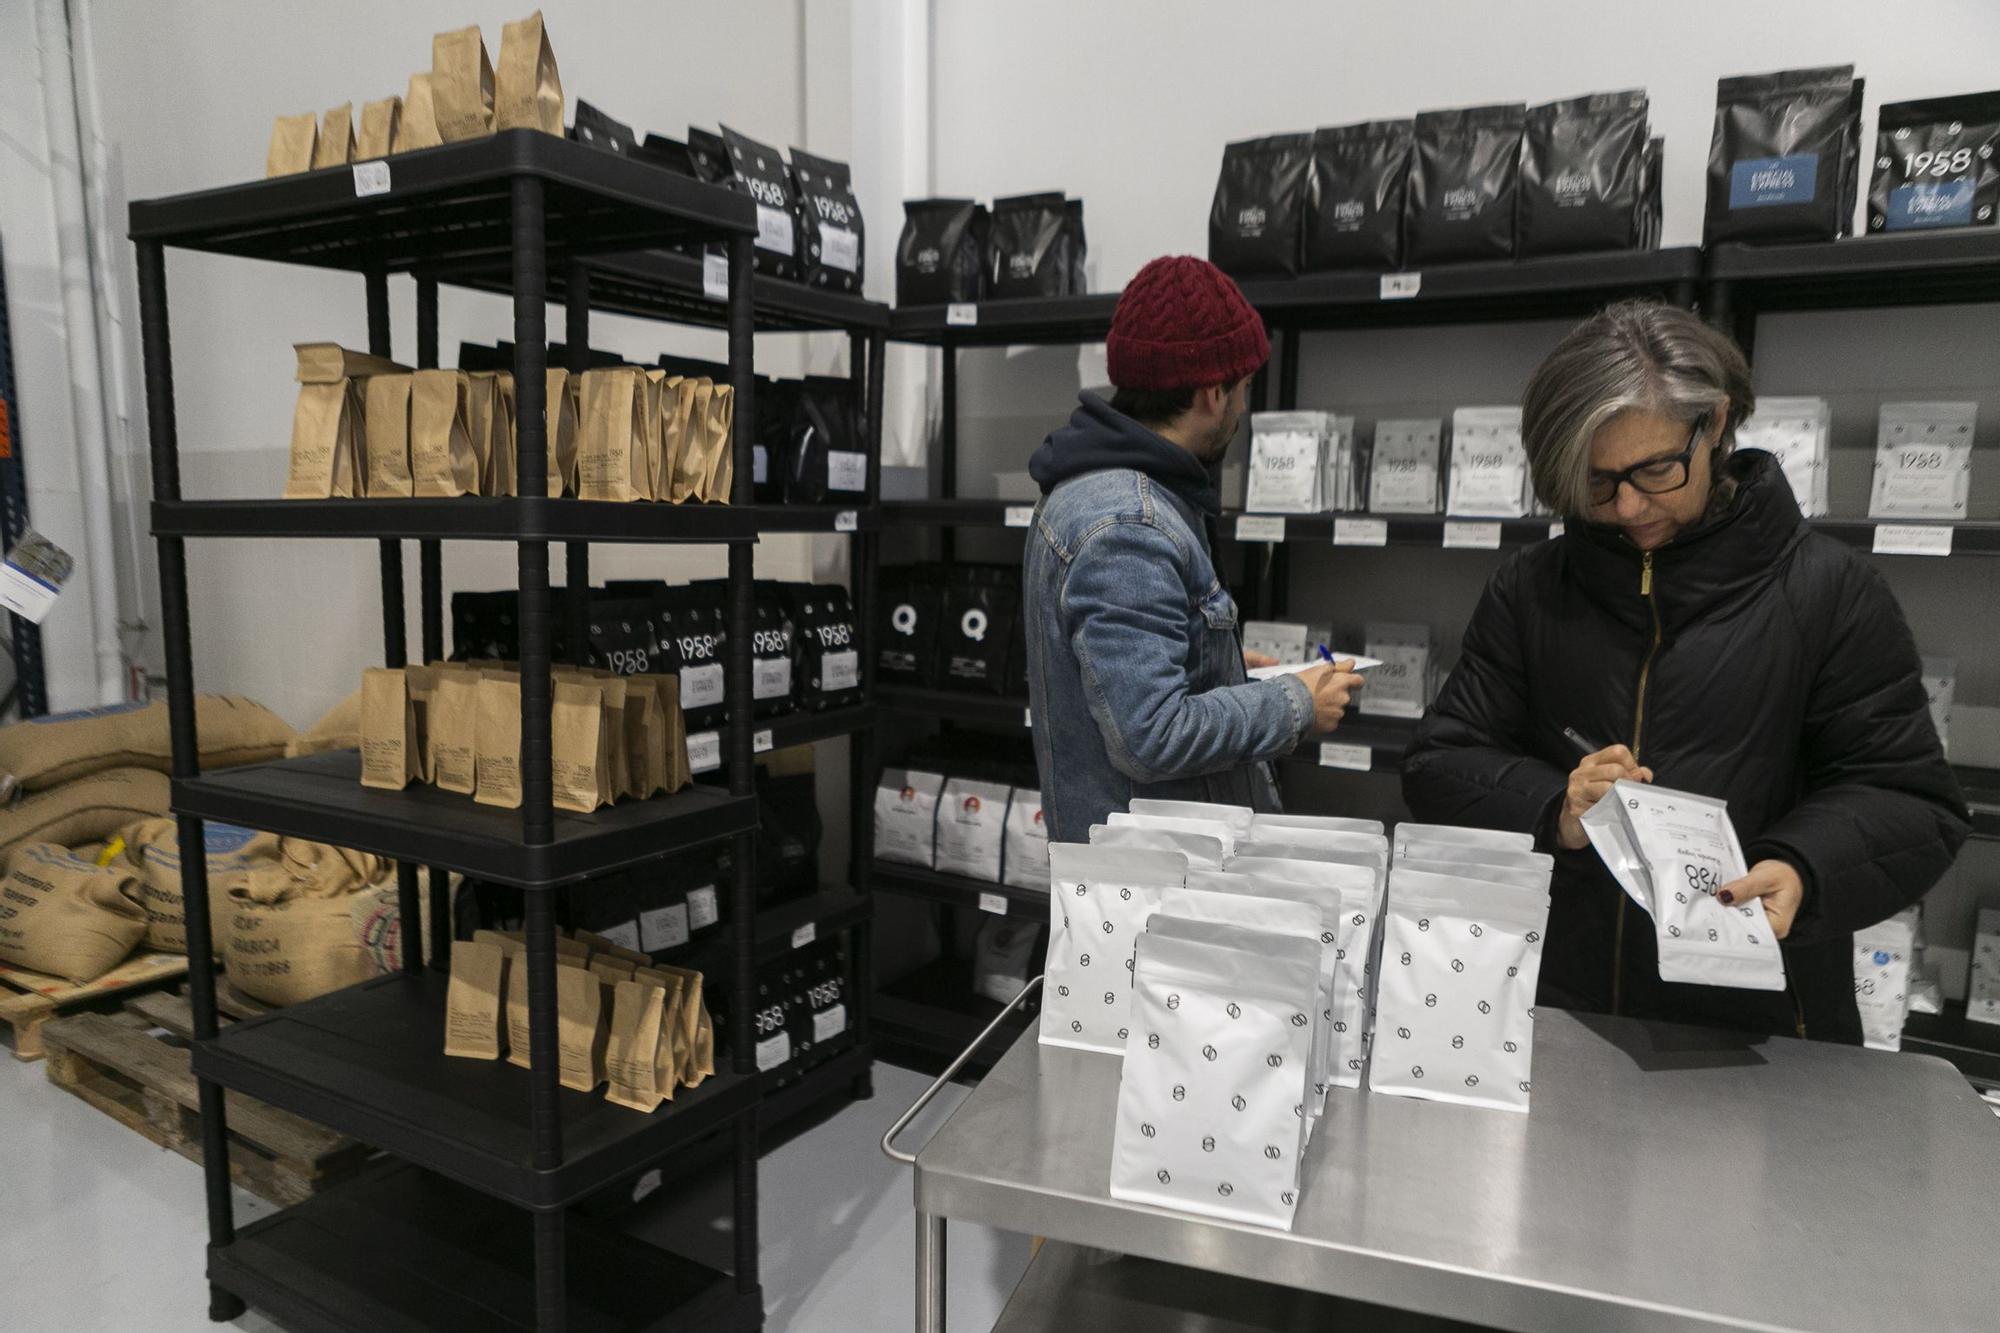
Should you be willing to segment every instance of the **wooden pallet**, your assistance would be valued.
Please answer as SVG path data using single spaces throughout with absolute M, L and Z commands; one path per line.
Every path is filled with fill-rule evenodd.
M 115 1008 L 117 999 L 134 991 L 162 989 L 187 975 L 187 960 L 184 955 L 142 951 L 93 981 L 81 984 L 0 963 L 0 1021 L 10 1030 L 12 1050 L 16 1060 L 29 1061 L 43 1058 L 42 1028 L 52 1018 L 94 1009 Z
M 199 1163 L 203 1159 L 198 1093 L 186 1045 L 155 1032 L 186 1033 L 193 1026 L 185 998 L 153 993 L 130 1001 L 129 1012 L 115 1016 L 87 1013 L 50 1020 L 42 1030 L 48 1080 L 152 1141 Z M 280 1206 L 301 1203 L 318 1191 L 352 1177 L 372 1154 L 368 1147 L 257 1100 L 225 1092 L 232 1180 L 255 1195 Z

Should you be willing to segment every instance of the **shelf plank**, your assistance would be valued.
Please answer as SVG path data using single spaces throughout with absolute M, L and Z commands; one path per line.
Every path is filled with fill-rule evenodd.
M 872 1036 L 878 1047 L 898 1045 L 950 1059 L 962 1052 L 1001 1011 L 1004 1005 L 974 992 L 969 962 L 945 957 L 876 988 L 871 1012 Z M 989 1068 L 1025 1033 L 1032 1033 L 1039 1023 L 1039 1000 L 1016 1011 L 974 1056 L 968 1067 Z
M 1009 904 L 1008 915 L 1046 921 L 1049 911 L 1049 894 L 1046 886 L 1032 888 L 965 877 L 920 867 L 875 859 L 870 868 L 871 886 L 875 891 L 925 899 L 950 905 L 978 909 L 981 895 L 999 895 Z
M 877 713 L 873 704 L 858 704 L 847 707 L 817 711 L 799 711 L 753 722 L 753 732 L 771 731 L 771 751 L 864 732 L 876 725 Z
M 513 541 L 534 540 L 699 544 L 753 542 L 760 528 L 759 509 L 697 502 L 680 504 L 464 496 L 448 498 L 154 501 L 153 530 L 156 536 L 266 538 L 379 538 Z
M 536 1208 L 567 1204 L 651 1164 L 677 1145 L 719 1127 L 756 1102 L 762 1078 L 719 1073 L 649 1115 L 612 1104 L 597 1092 L 558 1089 L 564 1164 L 544 1172 L 531 1166 L 529 1071 L 506 1062 L 446 1058 L 442 1052 L 447 977 L 426 970 L 417 974 L 392 974 L 224 1028 L 215 1039 L 194 1044 L 195 1074 L 262 1100 L 518 1206 Z
M 878 684 L 876 691 L 876 705 L 882 711 L 944 718 L 961 722 L 976 722 L 989 725 L 1026 728 L 1029 724 L 1028 703 L 1023 699 L 961 691 Z
M 421 1330 L 535 1330 L 532 1222 L 527 1213 L 506 1208 L 404 1163 L 382 1162 L 352 1182 L 332 1188 L 306 1202 L 244 1226 L 233 1243 L 209 1250 L 209 1278 L 299 1333 L 360 1329 L 405 1333 Z M 567 1327 L 575 1333 L 693 1328 L 748 1332 L 762 1323 L 761 1292 L 738 1293 L 732 1277 L 573 1213 L 565 1221 Z
M 1733 242 L 1712 247 L 1705 256 L 1708 281 L 1729 284 L 1735 308 L 1760 310 L 1892 306 L 1993 300 L 2000 296 L 2000 233 L 1989 227 L 1849 238 L 1834 242 L 1761 245 Z
M 699 784 L 668 796 L 626 801 L 589 815 L 556 810 L 552 843 L 532 846 L 522 842 L 520 811 L 477 804 L 471 797 L 416 784 L 399 792 L 361 786 L 357 751 L 337 751 L 216 771 L 173 784 L 173 806 L 176 812 L 373 853 L 530 889 L 545 889 L 756 828 L 755 800 Z
M 385 158 L 392 187 L 384 192 L 358 196 L 355 171 L 343 166 L 131 203 L 130 236 L 179 248 L 355 271 L 410 271 L 434 265 L 483 265 L 505 273 L 512 250 L 511 181 L 520 176 L 539 178 L 544 186 L 548 273 L 559 273 L 570 255 L 716 240 L 754 232 L 754 203 L 746 196 L 645 163 L 531 130 L 513 130 L 478 139 Z

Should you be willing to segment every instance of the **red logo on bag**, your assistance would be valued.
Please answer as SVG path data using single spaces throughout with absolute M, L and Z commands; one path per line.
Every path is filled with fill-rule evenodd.
M 965 813 L 971 814 L 976 813 L 982 808 L 980 800 L 975 796 L 967 796 L 963 803 L 962 808 Z
M 1038 807 L 1034 812 L 1033 817 L 1033 824 L 1040 825 L 1043 821 L 1043 811 Z
M 904 802 L 912 801 L 916 797 L 916 792 L 914 788 L 910 786 L 906 786 L 901 789 L 900 796 L 900 800 Z

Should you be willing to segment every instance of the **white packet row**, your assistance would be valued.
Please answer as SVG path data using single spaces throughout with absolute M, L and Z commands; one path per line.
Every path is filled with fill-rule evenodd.
M 1158 907 L 1163 890 L 1185 886 L 1188 862 L 1182 854 L 1130 848 L 1051 842 L 1051 922 L 1039 1032 L 1041 1043 L 1119 1054 L 1124 1051 L 1129 1028 L 1131 963 L 1135 942 Z
M 1132 815 L 1217 821 L 1227 825 L 1232 834 L 1239 837 L 1247 833 L 1257 816 L 1249 807 L 1217 803 L 1151 798 L 1134 798 L 1127 807 Z

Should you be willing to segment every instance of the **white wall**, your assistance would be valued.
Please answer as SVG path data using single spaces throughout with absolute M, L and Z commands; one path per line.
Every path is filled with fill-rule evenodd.
M 1716 78 L 1726 75 L 1851 61 L 1867 82 L 1863 132 L 1871 144 L 1877 107 L 1888 102 L 1999 86 L 2000 5 L 1943 0 L 1888 9 L 1855 0 L 1774 0 L 1754 5 L 1695 0 L 1669 7 L 1565 0 L 1493 5 L 1417 0 L 1394 4 L 1269 3 L 1220 7 L 1179 0 L 1017 1 L 1004 5 L 933 5 L 935 193 L 983 198 L 1055 188 L 1083 198 L 1100 287 L 1114 290 L 1156 254 L 1206 252 L 1206 219 L 1223 144 L 1238 139 L 1499 100 L 1534 103 L 1601 90 L 1646 87 L 1655 133 L 1665 135 L 1665 243 L 1699 242 Z M 1876 403 L 1891 397 L 1978 398 L 1982 411 L 1974 512 L 2000 517 L 2000 369 L 1993 357 L 2000 306 L 1767 318 L 1755 349 L 1760 393 L 1828 395 L 1836 408 L 1836 505 L 1863 509 Z M 1303 347 L 1299 402 L 1374 417 L 1515 400 L 1527 373 L 1563 332 L 1562 321 L 1309 336 Z M 1076 389 L 1104 382 L 1099 350 L 1016 349 L 962 353 L 961 494 L 996 494 L 995 472 L 1019 471 L 1045 432 L 1067 416 Z M 1358 628 L 1367 619 L 1426 619 L 1449 652 L 1495 559 L 1463 553 L 1326 551 L 1295 553 L 1291 612 Z M 1996 605 L 2000 575 L 1984 561 L 1882 561 L 1925 649 L 1960 659 L 1960 697 L 1989 747 L 2000 743 L 2000 664 L 1991 616 L 1953 615 L 1953 607 Z M 1927 903 L 1932 941 L 1962 948 L 1981 897 L 2000 903 L 2000 858 L 1992 844 L 1975 844 Z M 1310 777 L 1295 782 L 1294 800 L 1395 816 L 1393 781 Z M 1941 949 L 1949 981 L 1963 959 Z M 1993 751 L 1960 759 L 2000 764 Z

